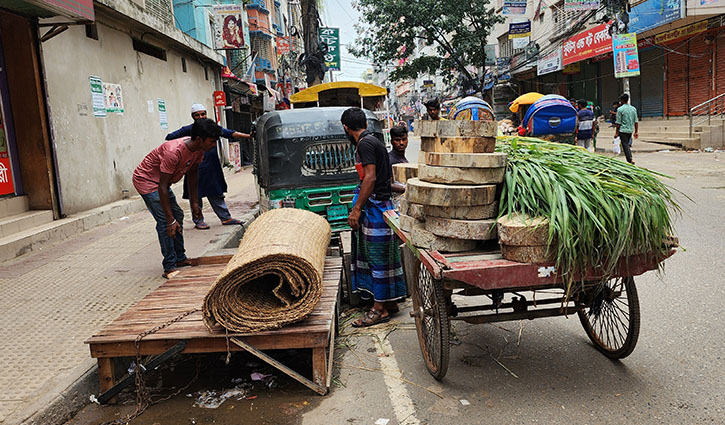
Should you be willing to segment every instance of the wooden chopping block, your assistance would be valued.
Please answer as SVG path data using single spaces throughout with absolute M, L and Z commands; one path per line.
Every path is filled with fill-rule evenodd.
M 419 163 L 434 166 L 474 168 L 499 168 L 506 167 L 507 161 L 507 154 L 503 153 L 455 153 L 433 152 L 425 152 L 423 161 Z
M 477 240 L 472 240 L 458 239 L 442 237 L 437 236 L 422 227 L 415 227 L 411 233 L 411 240 L 414 245 L 422 248 L 444 252 L 461 252 L 474 249 L 477 245 Z
M 489 240 L 496 239 L 497 235 L 496 228 L 496 221 L 491 219 L 483 220 L 464 220 L 429 217 L 425 222 L 425 229 L 437 236 L 461 239 L 484 240 Z
M 493 153 L 495 146 L 495 137 L 421 137 L 421 151 L 430 152 L 453 153 Z
M 444 167 L 425 165 L 420 165 L 418 171 L 418 178 L 426 182 L 450 184 L 494 184 L 503 182 L 505 171 L 505 167 L 495 168 L 476 168 Z
M 399 213 L 409 216 L 421 221 L 425 221 L 424 205 L 409 203 L 406 199 L 402 198 L 399 203 Z
M 445 138 L 450 137 L 496 137 L 498 128 L 495 121 L 450 120 L 449 120 L 417 120 L 414 126 L 416 136 L 423 137 L 441 137 Z
M 526 263 L 549 263 L 554 261 L 553 248 L 551 253 L 547 253 L 548 246 L 544 245 L 530 246 L 514 246 L 501 244 L 501 251 L 503 258 L 512 261 Z
M 495 201 L 496 191 L 496 185 L 447 185 L 425 182 L 416 178 L 407 181 L 405 196 L 407 200 L 412 203 L 450 207 L 485 205 L 490 204 Z
M 403 214 L 399 214 L 400 229 L 406 232 L 411 232 L 415 227 L 419 227 L 424 226 L 424 222 L 417 219 L 413 217 Z
M 462 219 L 475 220 L 493 218 L 498 215 L 498 202 L 494 202 L 487 205 L 459 207 L 446 207 L 423 205 L 423 212 L 425 217 L 435 217 L 455 219 Z
M 393 170 L 393 177 L 394 181 L 402 183 L 406 183 L 408 179 L 417 177 L 418 171 L 418 164 L 406 163 L 400 163 L 392 166 Z
M 548 245 L 549 231 L 549 223 L 548 219 L 541 217 L 536 217 L 532 218 L 525 214 L 513 214 L 510 216 L 504 216 L 498 219 L 497 225 L 499 241 L 502 245 L 515 246 L 544 246 Z

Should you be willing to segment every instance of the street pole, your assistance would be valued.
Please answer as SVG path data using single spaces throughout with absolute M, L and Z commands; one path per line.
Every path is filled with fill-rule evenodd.
M 293 55 L 291 29 L 292 14 L 291 9 L 291 0 L 287 0 L 287 9 L 288 17 L 287 22 L 288 44 L 289 44 L 288 57 L 293 60 L 288 61 L 289 63 L 289 69 L 291 84 L 291 93 L 288 94 L 288 98 L 294 93 L 295 89 L 295 83 L 293 73 L 293 66 L 294 60 Z M 287 86 L 285 81 L 285 91 Z

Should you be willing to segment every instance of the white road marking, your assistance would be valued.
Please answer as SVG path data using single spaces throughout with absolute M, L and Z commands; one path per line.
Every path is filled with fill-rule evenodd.
M 378 331 L 376 334 L 380 344 L 376 346 L 378 353 L 383 355 L 378 357 L 383 371 L 384 380 L 388 390 L 389 396 L 397 422 L 401 425 L 419 425 L 420 421 L 414 416 L 415 412 L 415 408 L 412 400 L 403 382 L 398 377 L 402 378 L 402 372 L 398 366 L 391 344 L 386 338 L 386 332 Z

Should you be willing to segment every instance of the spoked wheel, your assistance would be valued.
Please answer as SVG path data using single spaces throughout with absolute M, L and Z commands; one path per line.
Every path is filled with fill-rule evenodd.
M 591 297 L 591 303 L 578 313 L 579 318 L 587 334 L 597 349 L 609 358 L 618 359 L 628 356 L 635 348 L 638 338 L 640 322 L 640 315 L 638 297 L 633 277 L 625 277 L 612 279 L 605 283 L 600 292 Z
M 429 372 L 435 379 L 440 380 L 444 377 L 447 371 L 449 361 L 450 347 L 449 339 L 450 335 L 450 324 L 447 312 L 445 297 L 441 281 L 434 279 L 424 265 L 420 264 L 418 279 L 412 290 L 413 310 L 420 347 Z

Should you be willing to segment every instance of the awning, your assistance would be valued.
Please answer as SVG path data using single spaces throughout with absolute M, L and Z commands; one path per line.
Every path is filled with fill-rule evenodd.
M 531 105 L 539 99 L 545 95 L 535 92 L 530 92 L 516 98 L 511 104 L 509 108 L 510 111 L 516 113 L 518 112 L 520 105 Z
M 316 102 L 319 100 L 318 96 L 320 92 L 333 89 L 356 88 L 358 89 L 358 95 L 362 97 L 366 97 L 387 96 L 387 89 L 385 88 L 366 83 L 346 81 L 340 81 L 316 85 L 296 93 L 290 97 L 291 103 L 299 103 Z
M 94 21 L 95 17 L 93 4 L 93 0 L 9 0 L 1 5 L 5 8 L 19 13 L 23 15 L 41 18 L 48 18 L 56 16 L 62 16 L 70 19 L 74 21 Z

